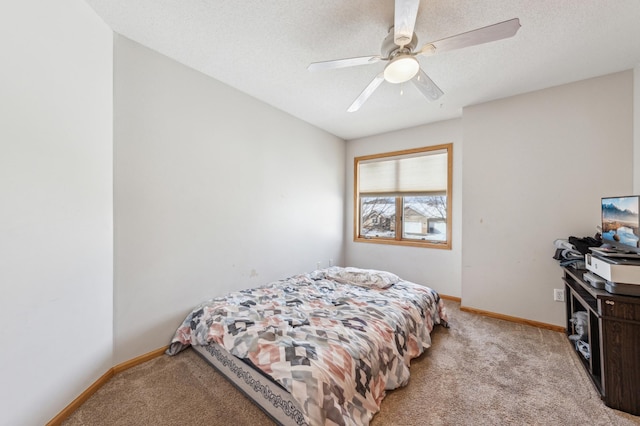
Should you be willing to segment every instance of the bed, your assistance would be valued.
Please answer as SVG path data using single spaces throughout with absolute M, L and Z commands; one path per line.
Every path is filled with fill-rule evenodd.
M 168 355 L 175 355 L 190 345 L 281 425 L 367 425 L 379 408 L 386 391 L 406 385 L 409 379 L 410 360 L 421 355 L 431 344 L 430 333 L 436 324 L 447 326 L 447 317 L 443 302 L 433 289 L 403 280 L 390 272 L 355 268 L 333 267 L 291 277 L 256 288 L 236 292 L 209 300 L 195 307 L 187 316 L 176 332 L 167 351 Z

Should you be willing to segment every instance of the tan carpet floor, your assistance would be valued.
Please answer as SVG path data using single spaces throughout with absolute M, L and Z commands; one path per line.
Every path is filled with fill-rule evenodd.
M 640 418 L 607 407 L 603 404 L 564 334 L 460 311 L 458 303 L 446 301 L 451 328 L 436 327 L 432 335 L 433 345 L 421 357 L 412 361 L 410 382 L 406 387 L 388 392 L 380 411 L 371 421 L 372 426 L 399 425 L 640 425 Z M 193 351 L 189 349 L 174 357 L 164 355 L 116 375 L 65 421 L 64 425 L 274 425 L 270 419 Z

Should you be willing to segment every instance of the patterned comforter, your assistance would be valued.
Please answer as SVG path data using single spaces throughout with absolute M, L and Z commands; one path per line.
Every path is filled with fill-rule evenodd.
M 386 391 L 406 385 L 409 379 L 409 362 L 431 345 L 430 332 L 435 324 L 448 325 L 443 303 L 438 294 L 430 288 L 402 280 L 389 272 L 335 267 L 289 278 L 259 288 L 235 292 L 226 296 L 212 299 L 196 307 L 186 318 L 175 334 L 167 353 L 173 355 L 190 345 L 206 345 L 212 342 L 218 343 L 235 356 L 249 361 L 286 389 L 298 403 L 308 423 L 312 425 L 367 425 L 379 408 Z

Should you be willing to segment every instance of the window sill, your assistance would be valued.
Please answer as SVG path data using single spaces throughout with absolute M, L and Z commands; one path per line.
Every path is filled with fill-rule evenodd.
M 416 247 L 427 248 L 440 249 L 451 250 L 451 242 L 438 242 L 411 240 L 398 240 L 387 238 L 375 238 L 355 237 L 354 242 L 368 243 L 388 245 L 394 245 Z

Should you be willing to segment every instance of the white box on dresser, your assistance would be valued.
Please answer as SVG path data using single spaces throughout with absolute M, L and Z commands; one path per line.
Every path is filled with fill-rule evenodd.
M 608 281 L 615 283 L 620 283 L 640 285 L 640 261 L 635 259 L 613 258 L 607 258 L 594 256 L 590 254 L 585 254 L 585 261 L 587 269 L 592 272 Z

